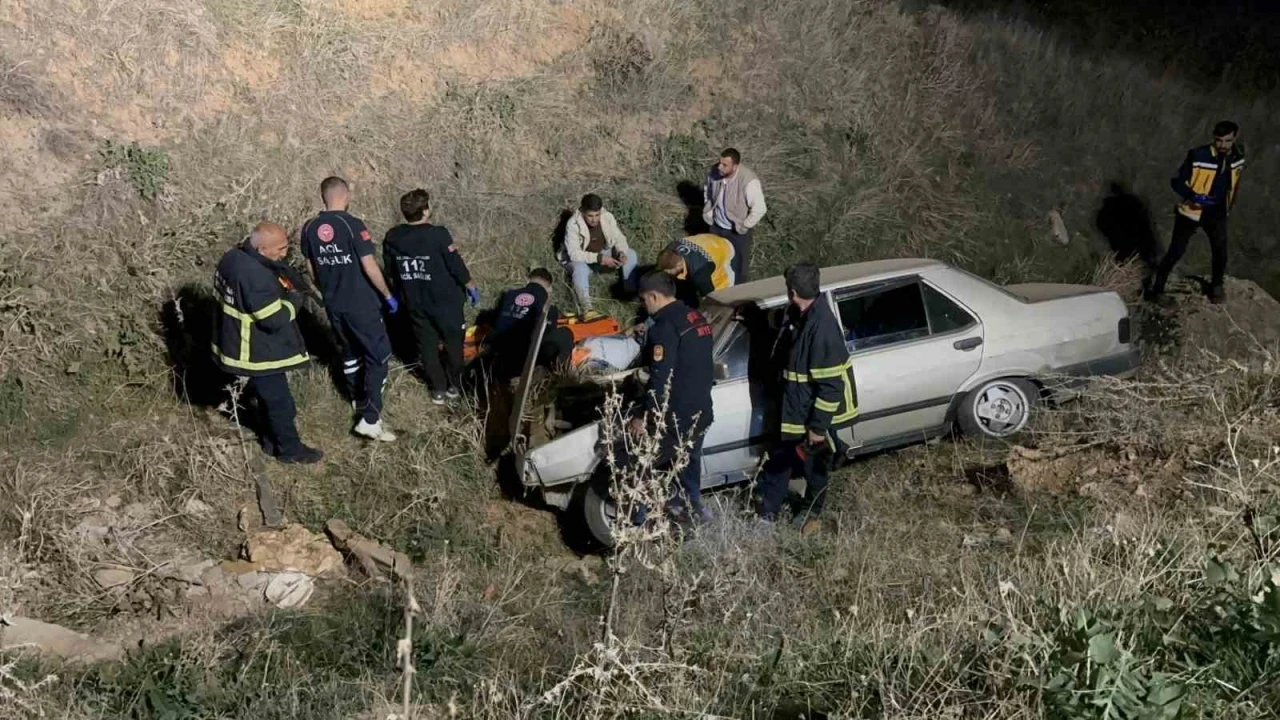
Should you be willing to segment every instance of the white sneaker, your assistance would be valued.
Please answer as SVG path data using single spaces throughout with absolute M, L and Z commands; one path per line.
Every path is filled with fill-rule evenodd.
M 380 420 L 376 423 L 371 424 L 367 422 L 362 418 L 353 429 L 356 434 L 366 438 L 386 442 L 393 442 L 397 437 L 392 433 L 384 428 Z

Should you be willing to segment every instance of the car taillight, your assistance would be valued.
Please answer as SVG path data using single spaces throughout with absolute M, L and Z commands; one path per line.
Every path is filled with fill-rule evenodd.
M 1120 343 L 1125 344 L 1130 343 L 1131 333 L 1131 325 L 1130 318 L 1127 316 L 1118 321 L 1118 339 Z

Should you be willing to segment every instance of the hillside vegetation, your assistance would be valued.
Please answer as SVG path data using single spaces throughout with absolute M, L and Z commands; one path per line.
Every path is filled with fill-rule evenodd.
M 741 519 L 742 496 L 718 495 L 721 522 L 683 547 L 655 541 L 625 567 L 573 554 L 551 514 L 502 495 L 480 451 L 481 422 L 464 408 L 432 408 L 418 379 L 394 366 L 386 415 L 401 441 L 373 447 L 348 436 L 348 409 L 319 365 L 292 377 L 303 438 L 328 453 L 320 469 L 266 468 L 288 518 L 317 532 L 330 517 L 413 558 L 419 617 L 411 643 L 414 718 L 873 717 L 1264 718 L 1280 703 L 1280 530 L 1276 303 L 1257 287 L 1280 291 L 1280 147 L 1274 143 L 1280 96 L 1158 73 L 1121 56 L 1076 54 L 1039 27 L 998 17 L 852 0 L 359 0 L 0 0 L 0 377 L 0 616 L 39 617 L 128 647 L 120 662 L 66 664 L 22 649 L 0 655 L 0 716 L 102 717 L 385 718 L 401 706 L 397 655 L 405 593 L 385 583 L 324 580 L 304 609 L 249 612 L 217 603 L 166 571 L 191 558 L 232 559 L 257 521 L 252 465 L 207 368 L 206 294 L 215 260 L 261 218 L 295 227 L 318 208 L 317 183 L 334 172 L 354 183 L 354 210 L 379 235 L 398 221 L 395 199 L 417 185 L 432 191 L 436 220 L 451 227 L 488 300 L 535 264 L 549 264 L 558 215 L 587 191 L 599 192 L 646 258 L 683 230 L 682 183 L 699 181 L 721 147 L 736 146 L 762 179 L 771 209 L 756 237 L 755 274 L 774 274 L 799 257 L 826 264 L 896 256 L 940 257 L 998 281 L 1106 282 L 1134 298 L 1135 269 L 1115 267 L 1092 222 L 1100 196 L 1118 179 L 1149 199 L 1162 240 L 1173 222 L 1167 176 L 1223 116 L 1240 121 L 1251 158 L 1232 225 L 1232 276 L 1230 304 L 1213 309 L 1185 290 L 1170 306 L 1137 314 L 1149 361 L 1138 381 L 1102 384 L 1079 403 L 1050 412 L 1022 448 L 948 441 L 856 463 L 833 481 L 832 532 L 807 540 L 788 528 L 764 534 Z M 1068 246 L 1051 242 L 1048 211 L 1060 209 L 1072 234 Z M 1209 264 L 1199 241 L 1184 262 L 1189 273 Z M 128 572 L 128 587 L 103 586 L 101 570 Z

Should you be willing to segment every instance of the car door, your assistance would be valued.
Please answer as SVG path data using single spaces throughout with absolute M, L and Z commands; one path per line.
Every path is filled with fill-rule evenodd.
M 841 437 L 854 448 L 870 448 L 918 440 L 940 430 L 946 423 L 949 406 L 961 386 L 980 367 L 983 327 L 978 316 L 945 293 L 916 276 L 841 290 L 833 298 L 852 359 L 860 417 L 853 427 L 843 432 Z
M 743 479 L 754 469 L 763 450 L 761 446 L 764 420 L 764 400 L 760 391 L 754 391 L 748 374 L 751 337 L 744 321 L 736 319 L 728 330 L 726 340 L 718 349 L 716 356 L 716 380 L 712 390 L 714 420 L 704 437 L 703 452 L 703 487 L 710 487 Z

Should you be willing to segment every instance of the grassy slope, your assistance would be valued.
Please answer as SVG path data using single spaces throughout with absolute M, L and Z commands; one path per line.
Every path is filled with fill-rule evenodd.
M 213 412 L 174 401 L 161 308 L 187 283 L 205 284 L 215 258 L 260 217 L 295 225 L 315 209 L 314 185 L 333 171 L 357 183 L 357 209 L 378 232 L 395 222 L 395 197 L 413 185 L 428 186 L 490 298 L 530 263 L 550 263 L 548 238 L 559 210 L 587 190 L 602 192 L 638 246 L 651 255 L 682 223 L 677 182 L 698 177 L 720 146 L 737 145 L 764 180 L 772 210 L 757 239 L 757 267 L 774 272 L 798 256 L 829 263 L 892 255 L 939 256 L 1001 280 L 1089 278 L 1103 249 L 1087 230 L 1096 197 L 1110 178 L 1124 177 L 1162 206 L 1170 167 L 1219 115 L 1235 115 L 1256 138 L 1274 126 L 1271 98 L 1237 106 L 1228 89 L 1208 94 L 1116 61 L 1075 58 L 1030 27 L 831 0 L 696 3 L 374 2 L 358 4 L 304 0 L 116 3 L 54 0 L 0 6 L 5 65 L 0 120 L 16 159 L 5 196 L 15 208 L 0 255 L 0 413 L 5 425 L 0 538 L 40 572 L 17 593 L 27 612 L 92 628 L 111 627 L 111 603 L 96 590 L 68 530 L 83 516 L 85 499 L 118 494 L 176 511 L 193 494 L 221 510 L 216 524 L 173 518 L 171 533 L 217 557 L 235 552 L 234 509 L 252 502 L 227 425 Z M 957 495 L 953 479 L 989 456 L 946 444 L 859 466 L 832 499 L 842 528 L 822 542 L 761 538 L 734 528 L 687 553 L 685 583 L 702 572 L 670 654 L 649 679 L 665 704 L 738 716 L 795 701 L 902 716 L 1037 713 L 1038 694 L 1017 689 L 1016 647 L 983 655 L 979 629 L 997 620 L 1039 644 L 1028 654 L 1049 667 L 1060 613 L 1177 589 L 1179 578 L 1193 576 L 1210 537 L 1231 546 L 1241 529 L 1158 504 L 1140 512 L 1136 542 L 1124 544 L 1084 530 L 1109 523 L 1113 505 L 1042 496 Z M 418 639 L 422 702 L 461 701 L 466 717 L 513 717 L 554 684 L 597 637 L 600 586 L 545 570 L 542 558 L 564 552 L 549 520 L 502 501 L 474 450 L 474 426 L 464 414 L 441 419 L 406 373 L 393 375 L 388 418 L 405 438 L 393 447 L 367 447 L 345 436 L 345 409 L 319 368 L 295 376 L 303 434 L 331 455 L 319 472 L 271 468 L 292 516 L 314 527 L 333 515 L 422 559 L 428 628 Z M 395 603 L 374 590 L 341 588 L 304 615 L 277 615 L 195 630 L 123 667 L 70 673 L 47 702 L 87 715 L 162 717 L 169 705 L 196 716 L 347 717 L 394 693 Z M 1237 221 L 1237 271 L 1273 283 L 1275 153 L 1258 142 Z M 165 187 L 155 200 L 139 198 L 133 185 L 157 167 L 134 159 L 135 177 L 103 167 L 102 141 L 137 142 L 168 157 Z M 622 635 L 648 646 L 663 612 L 657 579 L 633 577 Z M 1049 244 L 1045 212 L 1060 203 L 1077 238 L 1066 250 Z M 1018 534 L 1017 544 L 961 550 L 963 537 L 1003 527 Z M 559 711 L 586 718 L 589 701 Z M 703 677 L 676 670 L 679 663 L 705 668 Z M 999 583 L 1036 591 L 1010 596 Z

